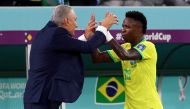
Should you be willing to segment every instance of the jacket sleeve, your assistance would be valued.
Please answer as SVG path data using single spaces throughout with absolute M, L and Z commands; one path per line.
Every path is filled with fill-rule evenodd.
M 94 35 L 90 40 L 85 42 L 86 41 L 81 41 L 77 39 L 72 38 L 72 36 L 66 32 L 62 31 L 64 32 L 61 32 L 59 31 L 55 33 L 52 40 L 52 46 L 54 50 L 56 50 L 68 52 L 75 52 L 86 53 L 90 53 L 101 45 L 105 43 L 106 39 L 104 34 L 102 32 L 98 31 L 96 31 Z

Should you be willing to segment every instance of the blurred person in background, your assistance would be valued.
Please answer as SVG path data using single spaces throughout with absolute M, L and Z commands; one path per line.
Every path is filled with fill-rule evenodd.
M 96 6 L 98 4 L 97 0 L 43 0 L 43 5 L 46 6 L 55 6 L 59 4 L 64 4 L 72 6 Z
M 60 4 L 64 4 L 60 1 L 59 3 L 59 0 L 42 0 L 42 4 L 43 6 L 56 6 Z M 61 3 L 60 2 L 61 2 Z
M 0 0 L 0 6 L 42 6 L 42 0 Z
M 100 5 L 105 6 L 189 6 L 188 0 L 184 1 L 186 0 L 101 0 L 100 3 Z
M 97 0 L 0 0 L 0 6 L 56 6 L 60 4 L 64 4 L 72 6 L 95 6 L 99 3 L 98 2 Z

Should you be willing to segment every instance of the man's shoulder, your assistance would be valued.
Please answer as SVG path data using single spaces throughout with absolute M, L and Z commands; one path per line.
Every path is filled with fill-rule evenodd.
M 56 27 L 55 29 L 54 27 L 55 34 L 69 34 L 69 32 L 65 29 L 61 27 Z
M 68 31 L 63 28 L 59 27 L 52 27 L 46 26 L 40 30 L 37 35 L 45 35 L 43 34 L 52 35 L 64 34 L 68 34 Z
M 45 27 L 41 29 L 40 32 L 49 32 L 53 31 L 60 32 L 69 32 L 67 30 L 61 27 L 57 26 L 54 22 L 50 21 L 44 26 Z

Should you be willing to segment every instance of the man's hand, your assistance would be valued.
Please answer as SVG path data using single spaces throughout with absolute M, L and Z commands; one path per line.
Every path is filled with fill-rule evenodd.
M 108 12 L 109 13 L 106 13 L 105 17 L 102 22 L 98 23 L 102 26 L 98 26 L 98 28 L 96 30 L 103 32 L 106 38 L 107 43 L 108 42 L 112 40 L 113 38 L 114 37 L 110 34 L 108 34 L 108 30 L 110 29 L 113 24 L 118 24 L 118 20 L 116 15 L 113 14 Z
M 95 15 L 93 14 L 92 14 L 89 22 L 85 30 L 85 34 L 84 34 L 86 39 L 88 40 L 91 39 L 95 31 L 96 25 L 95 19 Z
M 114 24 L 118 24 L 118 21 L 117 16 L 109 12 L 107 13 L 106 13 L 105 17 L 101 23 L 101 25 L 108 29 L 111 28 L 112 25 Z

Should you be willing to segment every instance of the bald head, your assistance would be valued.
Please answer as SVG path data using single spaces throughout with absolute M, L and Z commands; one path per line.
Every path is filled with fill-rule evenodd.
M 72 9 L 70 6 L 64 5 L 59 5 L 57 6 L 56 6 L 53 12 L 52 19 L 52 21 L 56 23 L 57 25 L 61 25 L 62 20 L 63 18 L 67 18 L 69 13 Z

